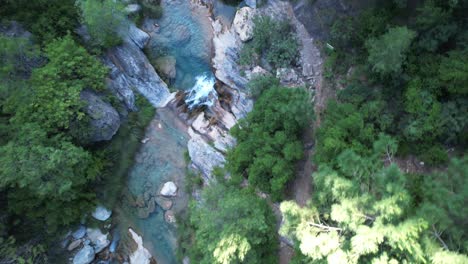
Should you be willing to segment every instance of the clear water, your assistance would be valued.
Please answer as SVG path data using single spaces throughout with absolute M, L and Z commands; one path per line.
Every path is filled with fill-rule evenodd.
M 171 109 L 159 108 L 156 116 L 147 129 L 146 136 L 149 141 L 142 145 L 127 181 L 127 188 L 124 193 L 125 197 L 121 206 L 117 211 L 120 232 L 122 236 L 126 236 L 129 226 L 143 237 L 144 245 L 156 259 L 158 264 L 170 264 L 177 263 L 175 255 L 177 247 L 177 236 L 175 226 L 166 222 L 164 218 L 164 212 L 158 205 L 154 212 L 150 214 L 148 218 L 140 218 L 135 203 L 138 196 L 142 196 L 146 192 L 157 194 L 164 183 L 168 181 L 174 181 L 179 188 L 178 195 L 174 200 L 173 210 L 177 213 L 184 209 L 187 205 L 188 197 L 183 191 L 186 166 L 184 156 L 187 146 L 188 135 L 184 126 Z
M 149 44 L 150 50 L 150 56 L 170 55 L 176 57 L 176 77 L 171 86 L 179 90 L 189 90 L 195 85 L 197 76 L 207 75 L 211 76 L 213 75 L 210 64 L 211 58 L 210 37 L 208 29 L 197 19 L 193 16 L 201 14 L 196 14 L 192 11 L 188 0 L 167 0 L 162 2 L 164 13 L 162 18 L 158 19 L 159 30 L 155 32 Z
M 187 206 L 188 196 L 183 192 L 186 168 L 184 155 L 187 149 L 188 137 L 185 126 L 171 109 L 159 108 L 155 117 L 147 129 L 146 137 L 150 140 L 142 145 L 127 179 L 127 184 L 120 206 L 114 209 L 121 239 L 121 247 L 125 247 L 125 241 L 128 237 L 128 228 L 130 227 L 143 237 L 144 245 L 155 258 L 158 264 L 171 264 L 176 263 L 177 235 L 175 226 L 166 222 L 164 218 L 164 211 L 156 205 L 156 210 L 144 219 L 138 217 L 138 210 L 135 204 L 136 198 L 146 192 L 157 194 L 163 184 L 167 181 L 174 181 L 179 188 L 178 195 L 172 208 L 176 213 L 182 211 Z M 211 25 L 202 24 L 200 19 L 195 18 L 201 14 L 194 13 L 190 8 L 189 0 L 163 0 L 164 16 L 158 20 L 159 30 L 153 34 L 149 46 L 149 57 L 155 57 L 167 55 L 176 57 L 176 77 L 170 85 L 174 88 L 188 92 L 186 98 L 189 107 L 194 107 L 198 105 L 210 105 L 217 96 L 214 89 L 215 79 L 211 69 L 211 36 L 209 32 Z M 225 19 L 232 21 L 237 8 L 216 1 L 214 12 Z

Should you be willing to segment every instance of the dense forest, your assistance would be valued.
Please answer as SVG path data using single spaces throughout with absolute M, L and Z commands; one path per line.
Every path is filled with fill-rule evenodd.
M 314 93 L 302 87 L 287 88 L 274 76 L 258 76 L 248 83 L 249 94 L 255 102 L 252 111 L 229 131 L 238 144 L 226 153 L 226 166 L 215 170 L 216 182 L 202 189 L 200 201 L 192 200 L 181 224 L 181 254 L 189 256 L 193 263 L 278 263 L 278 238 L 289 240 L 296 251 L 291 263 L 468 263 L 468 158 L 465 153 L 468 140 L 468 4 L 466 0 L 385 1 L 352 15 L 343 15 L 331 25 L 329 37 L 318 44 L 325 59 L 322 88 L 330 94 L 324 109 L 314 107 Z M 123 107 L 105 85 L 109 69 L 102 63 L 101 56 L 106 50 L 122 42 L 120 29 L 128 20 L 120 1 L 106 0 L 0 0 L 0 27 L 6 29 L 20 23 L 30 34 L 11 37 L 0 32 L 0 263 L 50 263 L 51 248 L 70 226 L 77 223 L 101 201 L 112 207 L 120 190 L 101 190 L 100 186 L 113 182 L 113 186 L 121 186 L 132 163 L 144 130 L 155 112 L 152 107 L 141 95 L 137 100 L 138 111 L 128 113 L 117 133 L 110 141 L 95 143 L 90 137 L 94 133 L 82 94 L 97 94 L 116 109 Z M 288 21 L 277 21 L 267 17 L 255 17 L 252 40 L 244 45 L 239 58 L 240 65 L 268 64 L 274 69 L 296 65 L 300 46 Z M 304 157 L 306 133 L 311 133 L 315 143 L 313 147 L 312 200 L 304 207 L 297 205 L 287 194 L 288 184 L 297 176 L 297 165 Z M 142 0 L 143 11 L 157 17 L 163 14 L 159 2 Z M 87 41 L 76 32 L 80 25 L 87 25 L 91 40 Z M 279 232 L 273 208 L 278 205 L 283 218 Z M 408 169 L 406 160 L 416 161 L 416 165 Z M 138 24 L 139 17 L 131 17 Z

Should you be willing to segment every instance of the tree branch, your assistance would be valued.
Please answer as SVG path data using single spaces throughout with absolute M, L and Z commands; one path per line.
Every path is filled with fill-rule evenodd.
M 432 226 L 434 233 L 435 236 L 439 241 L 442 245 L 445 250 L 449 250 L 449 249 L 445 242 L 441 239 L 440 234 L 441 233 L 438 233 L 434 225 L 432 225 Z

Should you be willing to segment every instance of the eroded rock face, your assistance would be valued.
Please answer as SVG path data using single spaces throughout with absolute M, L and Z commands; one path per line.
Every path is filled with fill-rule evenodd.
M 255 10 L 250 7 L 243 7 L 237 11 L 232 26 L 239 36 L 241 41 L 245 42 L 252 39 L 253 37 L 253 30 L 254 26 L 253 19 L 255 15 Z
M 127 32 L 122 45 L 109 49 L 106 55 L 103 59 L 104 62 L 111 70 L 108 82 L 108 86 L 125 105 L 129 110 L 136 111 L 134 90 L 138 91 L 144 96 L 156 107 L 161 107 L 165 105 L 169 99 L 170 95 L 167 85 L 163 82 L 154 69 L 141 49 L 146 45 L 150 37 L 147 33 L 139 29 L 135 25 L 131 24 Z
M 95 255 L 94 249 L 90 246 L 89 245 L 85 245 L 74 257 L 73 260 L 73 264 L 87 264 L 91 263 L 94 259 Z
M 241 90 L 245 89 L 248 80 L 242 76 L 239 70 L 240 68 L 238 64 L 240 49 L 242 45 L 240 38 L 233 28 L 223 25 L 219 19 L 218 19 L 213 22 L 214 38 L 213 37 L 214 52 L 214 56 L 212 60 L 213 66 L 215 69 L 215 74 L 218 79 L 230 87 L 237 90 Z
M 113 137 L 118 130 L 120 126 L 120 118 L 118 113 L 109 103 L 105 102 L 96 94 L 88 90 L 83 90 L 80 95 L 81 100 L 83 100 L 86 104 L 84 110 L 90 119 L 89 123 L 91 128 L 87 137 L 87 141 L 94 142 L 104 141 L 109 140 Z

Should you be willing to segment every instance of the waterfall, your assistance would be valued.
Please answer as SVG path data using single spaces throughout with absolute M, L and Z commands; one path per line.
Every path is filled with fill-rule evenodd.
M 195 85 L 188 91 L 186 93 L 186 97 L 185 101 L 191 111 L 195 107 L 204 105 L 209 107 L 213 105 L 213 104 L 217 98 L 217 94 L 214 87 L 215 83 L 215 78 L 206 74 L 202 74 L 204 75 L 197 76 Z

